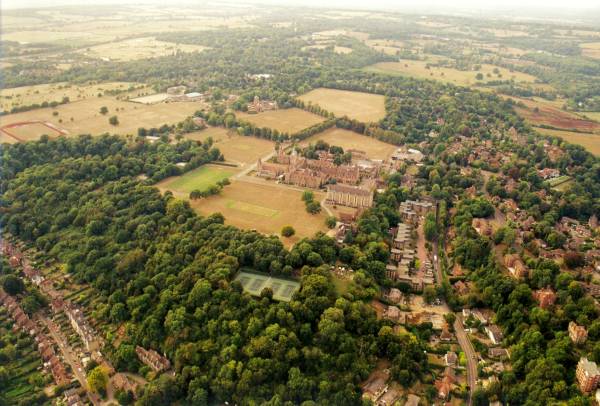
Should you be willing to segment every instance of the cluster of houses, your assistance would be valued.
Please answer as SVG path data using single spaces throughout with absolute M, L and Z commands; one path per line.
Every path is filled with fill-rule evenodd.
M 146 365 L 156 372 L 161 372 L 169 370 L 171 366 L 170 361 L 166 357 L 162 356 L 156 351 L 151 349 L 149 350 L 144 348 L 140 346 L 136 346 L 136 353 L 139 359 Z
M 12 253 L 11 258 L 15 259 L 14 263 L 17 263 L 22 266 L 25 276 L 45 294 L 51 298 L 51 307 L 55 314 L 63 310 L 68 318 L 72 327 L 81 339 L 87 351 L 93 352 L 99 349 L 100 343 L 97 335 L 87 320 L 81 307 L 63 299 L 61 294 L 53 288 L 52 282 L 44 277 L 40 271 L 31 266 L 30 262 L 24 257 L 14 245 L 4 242 L 2 246 L 2 250 L 7 253 Z
M 178 86 L 169 87 L 166 92 L 168 96 L 165 102 L 181 102 L 200 101 L 204 101 L 207 96 L 206 94 L 197 92 L 190 92 L 186 93 L 187 87 L 182 85 Z
M 548 287 L 537 290 L 532 293 L 534 298 L 538 303 L 539 307 L 546 310 L 550 309 L 556 302 L 557 296 L 553 289 Z
M 382 162 L 365 159 L 358 159 L 350 164 L 336 165 L 334 161 L 334 155 L 323 151 L 318 152 L 318 159 L 311 159 L 299 156 L 295 148 L 290 155 L 286 154 L 283 148 L 279 148 L 275 157 L 269 162 L 263 162 L 260 158 L 257 163 L 256 172 L 257 176 L 269 179 L 276 179 L 287 184 L 318 189 L 327 185 L 327 203 L 361 209 L 372 207 L 373 203 L 373 194 L 376 187 L 375 181 Z M 360 151 L 356 151 L 358 157 L 361 157 Z
M 538 176 L 543 179 L 546 180 L 557 178 L 560 176 L 560 172 L 558 169 L 552 168 L 546 168 L 538 170 Z
M 597 389 L 598 385 L 600 382 L 600 370 L 595 362 L 589 360 L 585 357 L 581 357 L 579 361 L 576 368 L 576 377 L 581 391 L 586 394 L 590 394 L 592 392 Z
M 390 305 L 383 305 L 382 312 L 382 317 L 387 320 L 391 321 L 397 325 L 419 325 L 425 323 L 431 323 L 433 329 L 439 331 L 445 330 L 444 329 L 445 324 L 443 316 L 437 313 L 427 311 L 409 312 L 400 310 L 398 305 L 409 304 L 409 300 L 405 297 L 399 289 L 395 288 L 392 288 L 382 291 L 382 299 Z
M 15 323 L 13 329 L 20 330 L 30 335 L 36 341 L 39 353 L 44 363 L 44 367 L 52 374 L 54 380 L 57 385 L 64 385 L 70 382 L 70 376 L 64 364 L 56 354 L 52 342 L 34 322 L 29 317 L 22 309 L 15 298 L 8 294 L 0 288 L 0 301 L 7 309 L 9 314 Z
M 394 384 L 389 384 L 390 371 L 387 368 L 382 371 L 378 371 L 365 382 L 362 387 L 363 399 L 370 400 L 374 406 L 390 406 L 396 404 L 402 398 L 402 391 Z M 413 394 L 408 394 L 404 406 L 418 406 L 420 403 L 420 397 Z
M 398 223 L 397 227 L 391 230 L 394 236 L 390 252 L 390 262 L 386 267 L 386 275 L 392 280 L 402 282 L 408 284 L 412 290 L 419 292 L 426 286 L 433 285 L 435 281 L 434 279 L 433 266 L 429 260 L 424 261 L 419 270 L 413 270 L 417 254 L 414 245 L 413 229 L 424 216 L 435 209 L 433 203 L 426 201 L 416 201 L 408 200 L 400 204 L 399 210 L 401 219 L 404 222 Z
M 29 260 L 25 258 L 17 247 L 4 239 L 0 247 L 0 251 L 5 255 L 10 255 L 12 266 L 21 266 L 25 276 L 45 294 L 51 299 L 50 307 L 55 315 L 62 312 L 66 315 L 73 329 L 79 336 L 87 352 L 91 354 L 92 358 L 99 363 L 106 364 L 99 350 L 102 343 L 100 338 L 96 333 L 86 318 L 82 308 L 75 304 L 63 299 L 62 294 L 58 291 L 54 289 L 52 281 L 44 277 L 40 271 L 32 266 Z M 90 357 L 84 356 L 81 361 L 85 365 L 90 361 Z
M 450 354 L 454 354 L 454 358 L 447 359 L 448 355 L 447 353 L 446 358 L 446 364 L 449 360 L 454 363 L 445 367 L 443 375 L 438 379 L 434 383 L 437 393 L 438 398 L 442 400 L 447 400 L 450 396 L 452 390 L 457 380 L 455 372 L 456 362 L 456 356 L 455 352 Z
M 50 307 L 55 314 L 62 312 L 66 315 L 73 329 L 77 333 L 90 357 L 84 355 L 82 362 L 84 366 L 92 359 L 106 367 L 112 375 L 115 371 L 104 359 L 99 349 L 102 347 L 102 341 L 86 318 L 83 308 L 62 298 L 61 293 L 55 290 L 51 281 L 45 278 L 39 271 L 32 267 L 16 246 L 4 240 L 0 244 L 0 251 L 5 255 L 10 255 L 12 266 L 22 266 L 24 274 L 47 295 L 51 298 Z M 51 370 L 57 384 L 69 383 L 69 377 L 64 366 L 54 352 L 52 341 L 48 337 L 39 334 L 35 325 L 16 303 L 15 299 L 8 295 L 0 289 L 0 300 L 5 303 L 15 318 L 18 327 L 35 336 L 42 357 Z M 155 372 L 168 371 L 171 367 L 170 360 L 153 350 L 148 350 L 138 346 L 135 351 L 141 361 Z M 121 384 L 125 388 L 136 388 L 136 382 L 130 382 L 129 378 L 116 374 L 113 380 L 117 381 L 115 385 Z M 79 396 L 74 391 L 69 397 L 70 401 L 75 402 Z M 78 405 L 79 403 L 66 403 L 69 404 Z
M 63 393 L 63 397 L 64 403 L 67 406 L 84 406 L 84 402 L 81 400 L 80 393 L 81 389 L 79 388 L 74 388 L 67 390 Z
M 247 104 L 247 114 L 255 114 L 266 111 L 273 110 L 278 110 L 278 105 L 276 101 L 260 100 L 259 96 L 255 96 L 252 102 Z
M 96 351 L 99 347 L 99 343 L 97 339 L 97 335 L 89 324 L 82 310 L 79 306 L 74 305 L 67 303 L 64 307 L 64 311 L 68 318 L 72 327 L 81 339 L 87 351 Z
M 390 158 L 392 162 L 396 161 L 400 161 L 412 163 L 419 163 L 423 160 L 424 156 L 422 152 L 416 149 L 401 147 L 396 150 L 391 156 Z

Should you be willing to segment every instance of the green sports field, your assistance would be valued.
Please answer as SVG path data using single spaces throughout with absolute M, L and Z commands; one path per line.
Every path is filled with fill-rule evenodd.
M 259 296 L 264 288 L 271 288 L 273 292 L 273 297 L 275 300 L 286 301 L 286 302 L 290 301 L 293 295 L 300 287 L 300 283 L 296 281 L 285 279 L 272 277 L 268 275 L 257 274 L 243 271 L 236 276 L 235 280 L 241 283 L 245 292 L 247 292 L 254 296 Z
M 236 173 L 236 169 L 211 165 L 209 166 L 203 166 L 188 172 L 181 176 L 169 178 L 159 183 L 160 188 L 188 194 L 193 190 L 197 189 L 202 191 L 215 184 L 219 181 L 229 177 Z

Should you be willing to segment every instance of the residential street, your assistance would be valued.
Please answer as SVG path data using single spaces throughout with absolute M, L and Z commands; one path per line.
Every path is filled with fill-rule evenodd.
M 465 354 L 467 363 L 466 371 L 467 373 L 467 381 L 469 388 L 469 396 L 467 405 L 471 406 L 472 402 L 472 395 L 477 383 L 477 363 L 476 354 L 464 328 L 462 321 L 462 315 L 455 313 L 456 317 L 456 320 L 453 326 L 454 328 L 458 343 Z M 439 286 L 444 278 L 439 263 L 439 245 L 436 240 L 433 244 L 433 248 L 434 258 L 433 265 L 436 278 L 436 282 Z M 444 303 L 447 311 L 451 312 L 450 308 Z M 436 210 L 436 219 L 438 214 Z
M 60 329 L 52 320 L 45 316 L 39 315 L 39 319 L 48 327 L 49 333 L 52 338 L 58 347 L 63 356 L 65 362 L 69 364 L 73 372 L 74 377 L 78 380 L 80 384 L 86 391 L 90 399 L 95 406 L 100 404 L 99 396 L 89 391 L 87 380 L 83 366 L 81 365 L 77 356 L 73 350 L 69 345 L 60 330 Z
M 458 314 L 454 326 L 455 331 L 458 342 L 466 356 L 467 362 L 467 379 L 470 390 L 468 404 L 471 405 L 472 401 L 472 394 L 477 384 L 477 356 L 472 344 L 467 335 L 462 322 L 462 315 Z

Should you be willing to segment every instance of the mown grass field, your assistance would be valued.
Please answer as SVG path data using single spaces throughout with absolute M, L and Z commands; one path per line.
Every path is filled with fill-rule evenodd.
M 222 180 L 228 178 L 237 172 L 235 168 L 231 168 L 223 166 L 211 165 L 206 165 L 188 172 L 180 176 L 168 178 L 158 183 L 157 187 L 162 190 L 169 190 L 177 194 L 187 195 L 194 190 L 200 190 L 202 191 Z
M 289 109 L 281 109 L 262 112 L 257 114 L 237 113 L 237 118 L 247 121 L 259 127 L 266 127 L 290 134 L 295 133 L 326 120 L 322 117 L 297 108 L 291 108 Z
M 336 128 L 331 128 L 310 137 L 303 141 L 301 145 L 307 145 L 311 143 L 315 143 L 319 140 L 323 140 L 329 144 L 339 146 L 345 150 L 354 149 L 365 151 L 368 157 L 372 159 L 388 159 L 398 147 L 378 140 L 374 138 L 362 135 L 348 130 Z
M 527 74 L 515 71 L 511 72 L 507 69 L 493 65 L 483 64 L 481 68 L 477 71 L 472 70 L 464 71 L 452 68 L 428 66 L 428 61 L 405 60 L 400 62 L 383 62 L 375 64 L 365 68 L 366 71 L 387 74 L 394 74 L 424 79 L 431 79 L 463 86 L 469 86 L 497 80 L 513 80 L 518 83 L 534 83 L 535 77 Z M 480 81 L 475 77 L 478 73 L 482 73 L 483 77 Z M 500 76 L 493 71 L 497 68 Z
M 385 97 L 381 95 L 350 91 L 322 88 L 318 88 L 298 97 L 306 103 L 316 104 L 339 117 L 346 116 L 364 122 L 375 122 L 380 120 L 385 117 Z
M 251 136 L 240 136 L 234 131 L 229 130 L 222 127 L 210 127 L 200 131 L 191 133 L 185 135 L 186 138 L 198 141 L 204 141 L 210 137 L 212 137 L 214 144 L 221 152 L 224 156 L 226 161 L 240 164 L 243 166 L 249 164 L 254 164 L 258 159 L 267 155 L 274 150 L 275 143 L 269 140 L 259 138 Z
M 290 238 L 283 238 L 284 243 L 289 244 L 295 243 L 304 237 L 312 236 L 318 231 L 327 231 L 324 222 L 326 215 L 322 212 L 316 215 L 312 215 L 306 212 L 304 203 L 301 199 L 302 192 L 282 185 L 241 181 L 233 180 L 231 185 L 226 186 L 219 195 L 212 196 L 190 202 L 191 206 L 202 215 L 208 215 L 218 212 L 224 215 L 226 223 L 244 229 L 255 229 L 262 233 L 279 235 L 283 226 L 290 225 L 296 230 L 296 235 Z M 316 201 L 324 199 L 324 192 L 314 192 Z

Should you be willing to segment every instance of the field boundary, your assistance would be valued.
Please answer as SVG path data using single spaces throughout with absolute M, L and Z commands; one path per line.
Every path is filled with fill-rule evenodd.
M 46 127 L 59 134 L 58 136 L 66 135 L 69 133 L 65 130 L 60 128 L 49 122 L 41 120 L 33 120 L 29 121 L 24 121 L 8 124 L 4 126 L 0 127 L 0 131 L 12 138 L 13 138 L 19 142 L 24 142 L 28 141 L 8 131 L 8 129 L 21 127 L 27 125 L 36 124 L 40 124 Z

